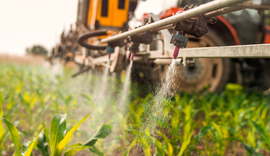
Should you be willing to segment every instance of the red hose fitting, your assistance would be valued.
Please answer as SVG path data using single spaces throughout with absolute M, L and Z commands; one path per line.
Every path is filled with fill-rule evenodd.
M 179 53 L 180 47 L 176 46 L 175 45 L 173 55 L 173 59 L 176 59 L 177 58 Z
M 134 52 L 131 52 L 130 59 L 130 61 L 133 61 L 134 56 Z

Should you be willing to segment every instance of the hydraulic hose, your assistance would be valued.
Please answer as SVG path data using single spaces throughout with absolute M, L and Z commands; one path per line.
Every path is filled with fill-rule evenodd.
M 91 31 L 84 34 L 79 37 L 78 42 L 80 45 L 88 49 L 97 50 L 105 50 L 107 46 L 102 46 L 92 45 L 84 41 L 87 39 L 92 38 L 90 37 L 100 36 L 109 35 L 109 31 L 105 30 L 98 30 L 96 31 Z

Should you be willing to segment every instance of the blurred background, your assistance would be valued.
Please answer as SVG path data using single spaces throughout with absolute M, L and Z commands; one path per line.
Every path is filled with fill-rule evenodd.
M 200 37 L 195 34 L 182 35 L 188 41 L 187 48 L 209 48 L 217 46 L 253 46 L 262 45 L 268 58 L 210 58 L 170 59 L 175 47 L 170 43 L 172 34 L 180 34 L 171 26 L 163 31 L 158 30 L 134 35 L 135 39 L 130 38 L 108 45 L 100 42 L 105 38 L 144 25 L 170 17 L 175 14 L 188 10 L 213 0 L 45 0 L 0 0 L 0 156 L 21 155 L 28 156 L 71 155 L 128 156 L 174 155 L 197 156 L 207 155 L 214 156 L 236 156 L 240 155 L 263 156 L 270 156 L 270 61 L 267 47 L 270 42 L 270 11 L 265 11 L 265 7 L 270 10 L 269 0 L 254 0 L 258 3 L 264 1 L 264 9 L 245 9 L 241 8 L 234 12 L 214 18 L 206 19 L 203 15 L 182 21 L 195 24 L 197 20 L 202 20 L 205 34 Z M 64 147 L 58 152 L 55 147 Z M 65 136 L 70 137 L 61 144 Z M 158 59 L 167 56 L 162 62 Z M 60 139 L 55 139 L 54 135 L 58 135 Z M 97 31 L 99 35 L 93 36 Z M 151 43 L 147 42 L 150 37 Z
M 0 17 L 1 21 L 0 38 L 0 53 L 4 54 L 15 55 L 24 55 L 26 51 L 26 48 L 35 45 L 41 45 L 48 50 L 51 50 L 56 44 L 60 42 L 60 36 L 64 28 L 67 32 L 71 25 L 75 25 L 77 16 L 78 2 L 75 0 L 56 0 L 58 1 L 50 0 L 45 1 L 27 0 L 18 1 L 16 0 L 8 0 L 10 1 L 0 0 Z M 164 10 L 176 5 L 176 0 L 164 1 L 157 3 L 153 0 L 149 0 L 139 4 L 142 9 L 136 11 L 136 17 L 142 17 L 142 15 L 145 11 L 150 12 L 157 14 Z
M 15 0 L 6 1 L 2 0 L 0 2 L 0 17 L 1 21 L 0 34 L 0 53 L 4 54 L 2 53 L 13 55 L 24 55 L 26 51 L 26 48 L 35 45 L 41 45 L 48 50 L 52 48 L 60 39 L 59 37 L 63 29 L 68 29 L 70 25 L 76 23 L 77 1 L 71 0 L 56 0 L 58 1 L 50 0 L 46 1 L 26 0 L 19 1 Z

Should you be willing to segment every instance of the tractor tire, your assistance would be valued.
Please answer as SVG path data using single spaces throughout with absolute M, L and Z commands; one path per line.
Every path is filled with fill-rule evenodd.
M 178 67 L 179 79 L 180 89 L 189 92 L 199 92 L 205 90 L 212 92 L 221 91 L 229 80 L 231 75 L 231 71 L 232 63 L 230 59 L 226 58 L 193 58 L 196 62 L 194 66 L 182 66 Z M 206 35 L 198 39 L 193 37 L 189 37 L 189 41 L 187 47 L 188 48 L 200 47 L 223 46 L 227 44 L 223 40 L 217 33 L 213 31 L 209 31 Z M 164 75 L 168 66 L 161 68 L 160 75 L 160 79 Z M 181 49 L 180 52 L 181 54 Z
M 183 90 L 190 91 L 200 91 L 206 88 L 211 92 L 220 91 L 224 88 L 226 84 L 229 81 L 231 74 L 232 61 L 228 58 L 198 58 L 195 64 L 195 68 L 193 67 L 191 68 L 187 66 L 185 67 L 181 66 L 180 69 L 180 85 Z M 193 47 L 204 47 L 219 46 L 225 46 L 226 44 L 224 40 L 214 31 L 210 31 L 198 41 L 197 42 L 197 46 L 195 43 Z M 199 69 L 196 74 L 196 64 Z M 191 43 L 189 47 L 193 46 L 192 45 Z

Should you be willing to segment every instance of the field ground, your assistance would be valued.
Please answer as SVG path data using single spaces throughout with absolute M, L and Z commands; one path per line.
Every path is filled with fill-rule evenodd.
M 207 93 L 203 95 L 196 93 L 190 94 L 182 92 L 169 99 L 163 99 L 157 109 L 153 109 L 157 101 L 154 95 L 150 94 L 143 98 L 138 97 L 137 85 L 131 85 L 131 90 L 129 94 L 130 100 L 126 102 L 125 106 L 119 106 L 119 100 L 122 96 L 121 92 L 124 79 L 118 80 L 111 75 L 105 84 L 102 80 L 102 74 L 89 73 L 72 79 L 70 75 L 75 72 L 75 68 L 63 68 L 59 64 L 55 67 L 44 66 L 44 59 L 30 56 L 23 59 L 16 57 L 0 57 L 0 117 L 5 118 L 16 126 L 21 137 L 20 143 L 32 139 L 45 127 L 49 128 L 55 114 L 67 114 L 67 129 L 69 130 L 80 120 L 90 113 L 89 117 L 74 134 L 70 143 L 86 142 L 104 123 L 112 125 L 112 133 L 104 139 L 98 140 L 95 146 L 100 151 L 106 155 L 149 155 L 156 153 L 160 155 L 206 155 L 215 156 L 270 155 L 270 97 L 260 92 L 245 92 L 241 86 L 234 84 L 228 84 L 225 90 L 220 93 Z M 15 149 L 12 143 L 6 125 L 0 132 L 0 155 L 12 155 Z M 92 155 L 88 149 L 77 152 L 77 155 Z M 36 146 L 33 155 L 41 155 Z

